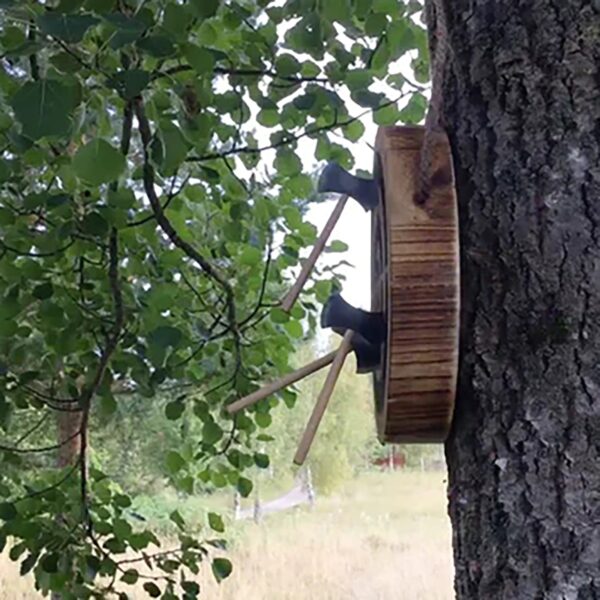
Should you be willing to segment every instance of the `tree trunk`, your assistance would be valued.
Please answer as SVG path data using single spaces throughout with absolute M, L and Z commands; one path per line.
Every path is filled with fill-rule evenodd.
M 57 412 L 58 438 L 58 443 L 61 445 L 58 451 L 57 464 L 57 468 L 62 468 L 72 465 L 78 460 L 81 449 L 81 438 L 78 434 L 81 428 L 82 420 L 82 412 Z
M 593 0 L 447 0 L 450 52 L 445 74 L 443 120 L 453 147 L 461 223 L 462 283 L 461 359 L 455 420 L 446 448 L 449 471 L 449 511 L 452 522 L 456 571 L 455 590 L 458 599 L 600 599 L 600 78 L 600 2 Z

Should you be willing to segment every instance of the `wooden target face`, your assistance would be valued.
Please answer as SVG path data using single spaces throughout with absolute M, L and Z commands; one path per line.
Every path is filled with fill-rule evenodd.
M 372 213 L 371 310 L 383 313 L 387 326 L 387 336 L 382 348 L 380 364 L 373 375 L 377 429 L 380 440 L 394 443 L 441 442 L 447 437 L 453 414 L 458 356 L 459 282 L 458 224 L 453 172 L 449 145 L 445 135 L 439 134 L 434 146 L 432 168 L 432 191 L 424 206 L 417 205 L 414 200 L 418 185 L 419 163 L 423 129 L 419 127 L 386 127 L 379 130 L 376 142 L 375 177 L 380 183 L 380 204 Z

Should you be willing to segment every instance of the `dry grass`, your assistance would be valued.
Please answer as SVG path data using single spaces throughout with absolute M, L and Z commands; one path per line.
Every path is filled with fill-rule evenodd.
M 450 530 L 445 511 L 445 493 L 442 473 L 399 473 L 394 475 L 368 474 L 351 483 L 342 493 L 330 498 L 319 498 L 315 510 L 304 509 L 268 517 L 260 526 L 250 523 L 240 524 L 231 556 L 234 563 L 234 574 L 219 587 L 206 576 L 203 586 L 205 598 L 212 600 L 404 600 L 449 600 L 453 598 Z M 5 558 L 0 557 L 0 600 L 36 598 L 27 584 L 18 577 L 18 569 Z

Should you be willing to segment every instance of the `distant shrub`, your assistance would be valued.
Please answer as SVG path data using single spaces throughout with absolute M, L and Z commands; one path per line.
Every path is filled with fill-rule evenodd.
M 354 472 L 345 448 L 341 447 L 334 448 L 328 447 L 317 449 L 311 460 L 311 465 L 313 476 L 313 482 L 318 492 L 324 495 L 330 494 L 341 487 L 344 483 L 351 478 Z

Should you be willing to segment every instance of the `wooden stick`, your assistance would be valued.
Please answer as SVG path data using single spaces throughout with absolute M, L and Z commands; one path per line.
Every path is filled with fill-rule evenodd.
M 245 408 L 254 404 L 276 392 L 317 371 L 332 363 L 336 357 L 338 350 L 329 353 L 265 386 L 249 395 L 242 398 L 234 402 L 227 407 L 228 414 L 233 414 Z
M 315 264 L 323 250 L 331 233 L 340 217 L 343 210 L 348 199 L 348 195 L 342 195 L 338 201 L 325 226 L 318 238 L 296 281 L 281 303 L 281 307 L 285 312 L 289 312 L 295 303 L 311 272 Z
M 348 330 L 345 334 L 335 356 L 323 387 L 320 393 L 300 443 L 293 462 L 297 465 L 303 465 L 313 441 L 317 430 L 328 404 L 338 378 L 340 374 L 347 355 L 351 349 L 351 342 L 353 335 L 353 331 Z

